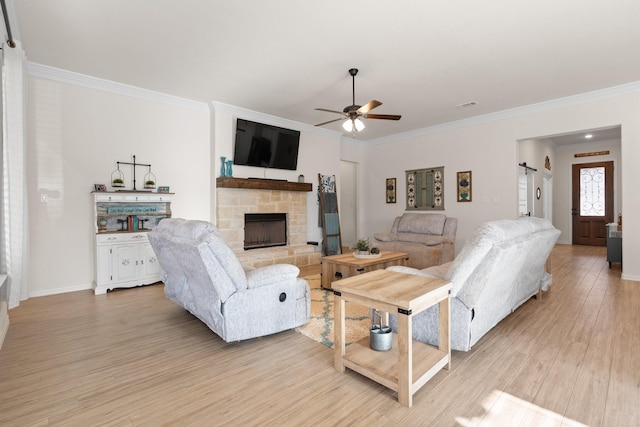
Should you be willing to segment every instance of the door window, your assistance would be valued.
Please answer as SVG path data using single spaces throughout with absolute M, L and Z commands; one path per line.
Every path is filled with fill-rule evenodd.
M 580 216 L 605 216 L 605 167 L 594 167 L 590 168 L 580 168 Z

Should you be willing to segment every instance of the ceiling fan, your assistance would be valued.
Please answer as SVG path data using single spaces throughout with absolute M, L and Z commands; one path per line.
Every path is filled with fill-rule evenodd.
M 371 119 L 396 120 L 400 120 L 401 115 L 377 114 L 371 114 L 368 112 L 383 104 L 381 102 L 376 100 L 372 100 L 362 106 L 355 104 L 355 77 L 359 70 L 355 68 L 350 68 L 349 73 L 352 77 L 352 104 L 344 108 L 342 112 L 323 108 L 315 108 L 315 110 L 336 113 L 346 117 L 346 119 L 343 124 L 343 128 L 348 132 L 358 132 L 364 129 L 364 124 L 360 118 Z M 321 126 L 345 119 L 343 118 L 338 118 L 314 125 L 316 126 Z

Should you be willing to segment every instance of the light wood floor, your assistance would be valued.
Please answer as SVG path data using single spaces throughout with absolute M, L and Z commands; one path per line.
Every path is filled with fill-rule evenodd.
M 640 283 L 620 280 L 620 265 L 608 269 L 603 248 L 558 245 L 552 255 L 553 286 L 541 299 L 528 301 L 485 336 L 469 353 L 453 352 L 452 370 L 441 372 L 415 394 L 411 410 L 398 404 L 393 392 L 351 371 L 341 374 L 334 370 L 331 350 L 293 331 L 233 344 L 224 343 L 202 323 L 164 297 L 162 285 L 115 291 L 98 297 L 86 291 L 29 299 L 10 312 L 10 327 L 0 355 L 0 426 L 176 425 L 400 425 L 527 426 L 548 425 L 631 426 L 640 424 Z M 319 272 L 317 267 L 305 270 L 305 274 Z

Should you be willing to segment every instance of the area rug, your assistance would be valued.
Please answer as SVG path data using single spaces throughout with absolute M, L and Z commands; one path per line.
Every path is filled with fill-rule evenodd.
M 309 284 L 311 292 L 311 313 L 308 322 L 304 325 L 295 329 L 300 333 L 330 348 L 334 348 L 334 295 L 332 291 L 320 288 L 320 274 L 305 277 Z M 352 303 L 346 303 L 346 346 L 368 336 L 371 322 L 368 308 Z

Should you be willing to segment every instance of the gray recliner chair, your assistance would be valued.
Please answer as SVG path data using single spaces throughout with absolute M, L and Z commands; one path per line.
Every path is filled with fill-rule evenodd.
M 201 320 L 226 342 L 237 341 L 271 334 L 301 326 L 308 320 L 310 309 L 310 293 L 308 283 L 299 277 L 299 267 L 287 264 L 272 265 L 259 268 L 243 267 L 216 227 L 207 222 L 173 218 L 163 220 L 147 235 L 161 266 L 166 296 L 183 307 Z
M 454 261 L 420 270 L 408 267 L 394 266 L 386 269 L 404 273 L 445 279 L 452 282 L 450 316 L 451 348 L 455 350 L 468 351 L 475 343 L 501 320 L 533 296 L 547 290 L 551 284 L 552 276 L 544 270 L 547 259 L 561 232 L 548 221 L 540 218 L 525 217 L 518 219 L 509 219 L 486 222 L 476 229 Z M 414 339 L 433 345 L 438 345 L 438 306 L 436 305 L 414 316 L 412 322 Z M 395 315 L 389 317 L 391 326 L 395 327 Z

